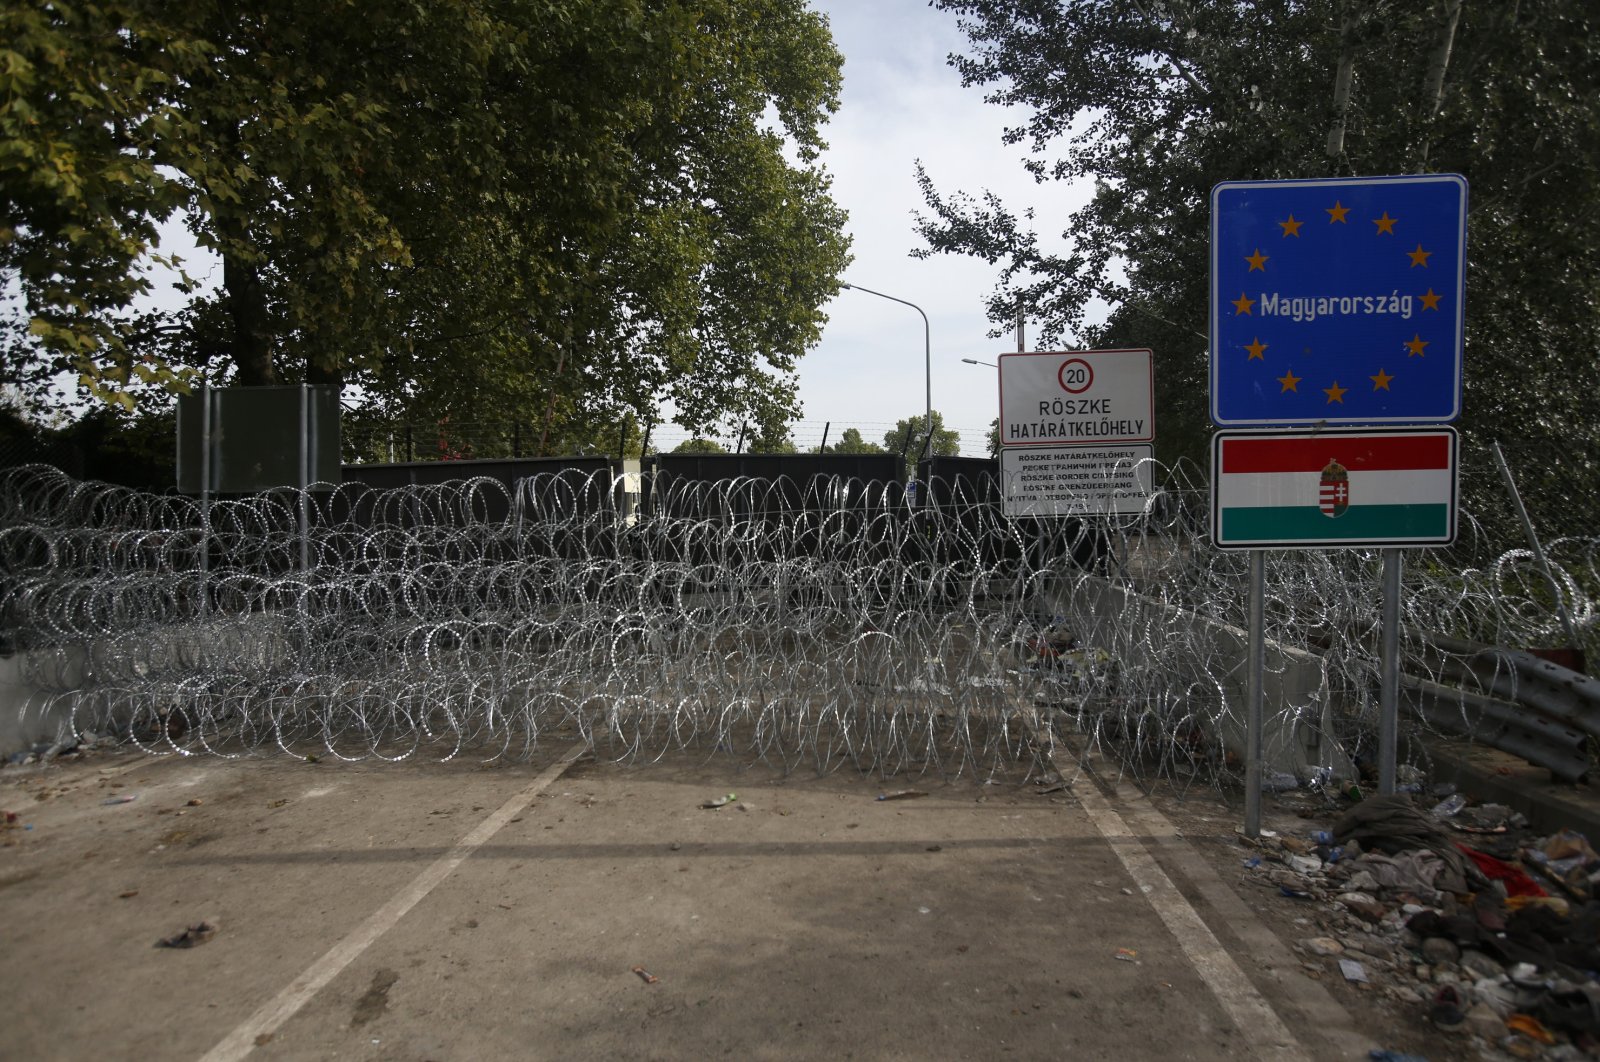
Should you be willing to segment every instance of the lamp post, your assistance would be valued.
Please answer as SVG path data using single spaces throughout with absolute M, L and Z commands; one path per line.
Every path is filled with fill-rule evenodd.
M 925 448 L 931 458 L 932 452 L 933 432 L 931 394 L 931 331 L 926 313 L 914 303 L 871 289 L 848 283 L 842 283 L 842 287 L 847 290 L 858 290 L 908 306 L 916 310 L 923 317 L 925 334 L 925 407 Z
M 961 361 L 968 364 L 998 368 L 998 364 L 971 358 L 962 358 Z

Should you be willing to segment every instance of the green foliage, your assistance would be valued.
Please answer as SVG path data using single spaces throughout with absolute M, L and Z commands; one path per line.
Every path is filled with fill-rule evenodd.
M 825 447 L 823 452 L 837 454 L 881 454 L 887 452 L 883 446 L 864 440 L 858 428 L 847 428 L 842 433 L 838 441 Z
M 932 428 L 932 439 L 930 448 L 927 427 L 927 417 L 922 413 L 898 420 L 895 428 L 884 435 L 884 447 L 888 452 L 905 454 L 909 475 L 913 471 L 917 462 L 930 456 L 956 456 L 960 453 L 959 432 L 944 428 L 942 413 L 935 409 L 931 412 Z
M 0 402 L 0 465 L 39 463 L 52 465 L 75 477 L 109 482 L 154 491 L 170 491 L 175 483 L 175 412 L 170 402 L 163 408 L 148 402 L 131 414 L 116 406 L 102 406 L 69 423 L 54 425 L 38 423 Z
M 139 353 L 134 323 L 120 313 L 133 298 L 151 290 L 144 259 L 155 242 L 156 226 L 182 203 L 184 192 L 159 170 L 156 143 L 162 129 L 177 119 L 170 99 L 174 63 L 203 61 L 205 45 L 146 11 L 101 4 L 72 5 L 12 2 L 0 9 L 0 281 L 19 287 L 26 300 L 26 323 L 8 322 L 0 377 L 27 392 L 37 391 L 58 373 L 73 372 L 93 395 L 131 409 L 129 390 L 140 382 L 179 389 L 188 373 Z
M 786 427 L 780 427 L 776 432 L 765 431 L 756 435 L 750 442 L 747 448 L 748 452 L 754 454 L 794 454 L 799 451 Z
M 987 304 L 997 335 L 1010 327 L 1020 304 L 1041 327 L 1041 346 L 1065 337 L 1092 347 L 1148 346 L 1155 350 L 1159 457 L 1203 460 L 1210 429 L 1206 405 L 1208 191 L 1217 181 L 1424 172 L 1462 172 L 1471 183 L 1464 430 L 1569 439 L 1588 455 L 1586 478 L 1593 479 L 1600 450 L 1600 403 L 1594 388 L 1571 385 L 1590 373 L 1600 331 L 1600 185 L 1592 179 L 1600 162 L 1600 54 L 1593 48 L 1600 12 L 1590 0 L 1550 0 L 1538 4 L 1390 3 L 1385 0 L 1273 0 L 1252 4 L 1147 3 L 1142 0 L 936 0 L 938 7 L 961 15 L 972 48 L 952 61 L 966 82 L 1025 116 L 1007 139 L 1031 148 L 1030 167 L 1041 181 L 1094 181 L 1095 197 L 1068 218 L 1061 253 L 1042 244 L 1030 216 L 1012 211 L 996 197 L 940 193 L 928 172 L 919 172 L 928 209 L 919 226 L 929 253 L 970 254 L 1003 265 L 1002 280 Z M 1097 298 L 1112 306 L 1104 326 L 1091 327 L 1086 315 Z
M 341 418 L 341 444 L 345 460 L 358 463 L 417 460 L 462 459 L 528 459 L 546 457 L 642 457 L 647 442 L 654 450 L 658 437 L 646 437 L 646 426 L 630 415 L 610 424 L 577 424 L 552 420 L 547 424 L 541 419 L 484 420 L 460 419 L 448 416 L 428 419 L 395 420 L 366 407 L 346 412 Z
M 389 416 L 554 419 L 565 436 L 590 436 L 670 397 L 682 423 L 696 430 L 794 409 L 794 365 L 820 333 L 821 313 L 848 258 L 841 213 L 818 161 L 822 125 L 837 104 L 841 61 L 823 20 L 797 0 L 464 0 L 443 5 L 377 0 L 252 5 L 95 0 L 68 5 L 17 0 L 0 15 L 0 209 L 0 271 L 20 284 L 33 334 L 7 346 L 7 372 L 34 385 L 68 365 L 101 397 L 130 404 L 140 382 L 172 388 L 191 370 L 247 384 L 300 380 L 359 383 L 364 400 Z M 141 266 L 160 221 L 177 215 L 223 263 L 221 287 L 174 313 L 136 319 L 128 301 L 149 288 Z
M 718 443 L 712 440 L 700 438 L 692 438 L 677 445 L 671 452 L 682 454 L 725 454 L 729 451 Z
M 743 451 L 756 454 L 792 454 L 798 452 L 788 427 L 793 418 L 790 410 L 777 403 L 768 403 L 759 409 L 756 423 L 744 425 L 741 431 Z

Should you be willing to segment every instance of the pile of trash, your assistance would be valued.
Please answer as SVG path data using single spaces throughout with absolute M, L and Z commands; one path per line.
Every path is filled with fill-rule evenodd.
M 1407 793 L 1367 798 L 1343 811 L 1329 829 L 1298 837 L 1264 831 L 1259 840 L 1244 839 L 1257 853 L 1245 861 L 1250 881 L 1290 898 L 1322 901 L 1329 905 L 1321 922 L 1330 935 L 1304 939 L 1296 947 L 1318 971 L 1332 959 L 1345 979 L 1384 988 L 1392 998 L 1424 1007 L 1431 1022 L 1442 1031 L 1478 1036 L 1516 1058 L 1573 1059 L 1600 1053 L 1600 857 L 1582 834 L 1569 830 L 1536 838 L 1521 815 L 1495 803 L 1470 806 L 1457 794 L 1424 811 Z

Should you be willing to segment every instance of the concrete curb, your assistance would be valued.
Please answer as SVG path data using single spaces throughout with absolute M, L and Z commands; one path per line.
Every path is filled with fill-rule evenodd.
M 1584 783 L 1575 785 L 1554 780 L 1548 769 L 1537 767 L 1520 758 L 1485 745 L 1446 739 L 1431 739 L 1427 748 L 1434 762 L 1434 780 L 1453 782 L 1460 791 L 1479 801 L 1503 804 L 1527 817 L 1533 830 L 1542 836 L 1566 827 L 1577 831 L 1593 841 L 1600 840 L 1600 795 Z

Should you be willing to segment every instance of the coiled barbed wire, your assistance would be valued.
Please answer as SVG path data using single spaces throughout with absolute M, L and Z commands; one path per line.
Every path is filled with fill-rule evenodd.
M 929 504 L 911 505 L 905 485 L 836 478 L 699 481 L 656 475 L 636 503 L 608 473 L 541 473 L 509 486 L 484 478 L 384 490 L 355 483 L 212 502 L 76 481 L 41 465 L 0 472 L 0 635 L 19 652 L 35 692 L 22 712 L 60 713 L 76 731 L 122 731 L 150 752 L 236 756 L 271 750 L 345 760 L 524 756 L 554 733 L 617 759 L 649 760 L 674 749 L 699 749 L 795 769 L 980 776 L 1067 738 L 1114 753 L 1127 770 L 1188 782 L 1236 779 L 1241 700 L 1247 557 L 1209 546 L 1205 478 L 1183 463 L 1150 469 L 1156 488 L 1140 514 L 1042 519 L 1005 517 L 994 479 L 961 477 L 927 484 Z M 1274 732 L 1301 736 L 1301 759 L 1326 761 L 1359 750 L 1377 726 L 1378 554 L 1359 550 L 1269 552 L 1266 559 L 1269 671 L 1303 675 L 1269 706 Z M 1461 546 L 1414 552 L 1405 577 L 1406 668 L 1440 678 L 1447 668 L 1426 632 L 1529 645 L 1556 631 L 1548 584 L 1526 549 L 1493 550 L 1463 513 Z M 1600 538 L 1560 538 L 1546 547 L 1574 622 L 1593 633 Z M 1488 554 L 1496 559 L 1479 569 L 1457 561 Z

